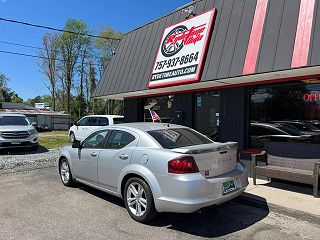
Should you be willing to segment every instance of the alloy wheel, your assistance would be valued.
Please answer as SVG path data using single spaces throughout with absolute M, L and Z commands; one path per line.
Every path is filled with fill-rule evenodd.
M 69 182 L 70 178 L 70 169 L 68 163 L 65 161 L 64 160 L 61 164 L 60 171 L 61 178 L 63 182 L 63 183 L 67 184 Z
M 139 217 L 143 215 L 146 212 L 147 208 L 147 199 L 146 194 L 144 189 L 140 184 L 136 182 L 132 182 L 127 189 L 127 191 L 126 198 L 128 207 L 132 214 Z

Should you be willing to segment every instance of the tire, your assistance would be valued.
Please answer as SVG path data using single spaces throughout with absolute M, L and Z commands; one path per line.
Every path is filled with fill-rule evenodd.
M 156 217 L 158 213 L 157 212 L 154 204 L 154 200 L 152 192 L 150 188 L 147 183 L 143 180 L 139 178 L 130 178 L 126 183 L 124 190 L 124 200 L 126 208 L 131 218 L 138 222 L 143 223 L 150 221 Z M 134 192 L 133 187 L 135 190 Z
M 59 170 L 60 178 L 62 182 L 65 186 L 71 187 L 75 185 L 75 183 L 73 179 L 69 163 L 68 162 L 65 158 L 60 161 Z
M 75 139 L 75 135 L 73 131 L 71 131 L 69 135 L 69 139 L 72 144 L 74 142 L 76 138 Z

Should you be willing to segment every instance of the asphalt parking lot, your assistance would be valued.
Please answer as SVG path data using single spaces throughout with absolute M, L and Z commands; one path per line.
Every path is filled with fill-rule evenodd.
M 319 239 L 320 233 L 320 222 L 309 222 L 304 219 L 299 219 L 280 212 L 274 212 L 267 209 L 262 209 L 242 204 L 235 201 L 207 210 L 203 213 L 185 214 L 162 214 L 154 221 L 147 225 L 140 224 L 130 218 L 121 200 L 104 193 L 85 186 L 80 186 L 76 188 L 65 188 L 60 181 L 56 168 L 44 168 L 30 171 L 0 175 L 0 239 L 115 239 L 206 239 L 210 238 L 225 239 Z

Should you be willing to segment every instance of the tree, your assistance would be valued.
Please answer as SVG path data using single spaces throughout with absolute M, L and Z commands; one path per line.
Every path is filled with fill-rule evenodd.
M 9 80 L 4 74 L 0 73 L 0 102 L 9 102 L 10 100 L 10 90 L 7 85 L 8 80 Z
M 85 36 L 81 35 L 82 34 L 87 34 L 88 30 L 87 26 L 84 22 L 74 19 L 69 19 L 66 24 L 64 28 L 65 31 L 76 32 L 81 34 L 76 34 L 67 32 L 62 33 L 59 43 L 62 57 L 62 63 L 63 79 L 66 92 L 67 112 L 70 113 L 71 111 L 71 91 L 74 83 L 75 67 L 81 53 L 82 47 L 86 43 L 87 39 Z
M 97 38 L 96 41 L 96 46 L 99 50 L 100 57 L 99 58 L 99 75 L 101 80 L 103 73 L 115 52 L 120 41 L 123 35 L 122 33 L 118 32 L 111 27 L 105 27 L 107 26 L 103 27 L 99 34 L 100 37 L 105 37 L 103 38 Z
M 123 37 L 123 34 L 114 30 L 113 28 L 109 27 L 103 27 L 102 31 L 98 35 L 105 38 L 97 38 L 96 41 L 96 46 L 99 50 L 100 57 L 99 64 L 99 74 L 101 80 L 103 73 L 105 70 L 116 50 L 121 38 Z M 110 114 L 121 114 L 123 110 L 123 101 L 115 100 L 111 100 L 109 99 L 103 102 L 107 105 L 107 113 Z M 100 100 L 100 105 L 102 104 Z
M 10 99 L 10 102 L 15 103 L 23 103 L 23 99 L 18 96 L 18 94 L 13 92 Z
M 55 33 L 51 34 L 50 33 L 46 33 L 43 38 L 42 41 L 43 48 L 40 50 L 39 55 L 40 56 L 42 60 L 41 61 L 40 67 L 42 71 L 47 77 L 49 81 L 50 85 L 49 87 L 46 83 L 46 85 L 50 92 L 52 101 L 51 104 L 52 110 L 55 111 L 56 109 L 56 99 L 57 77 L 57 64 L 59 45 L 59 40 L 60 36 L 59 35 Z

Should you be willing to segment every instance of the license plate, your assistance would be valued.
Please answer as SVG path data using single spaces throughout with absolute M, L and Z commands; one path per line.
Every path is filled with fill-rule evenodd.
M 19 140 L 13 140 L 15 141 L 11 141 L 12 146 L 13 145 L 17 145 L 21 144 L 21 141 Z
M 230 193 L 236 190 L 237 189 L 235 183 L 235 181 L 233 180 L 227 180 L 229 181 L 225 181 L 223 184 L 223 192 L 222 190 L 223 195 Z

